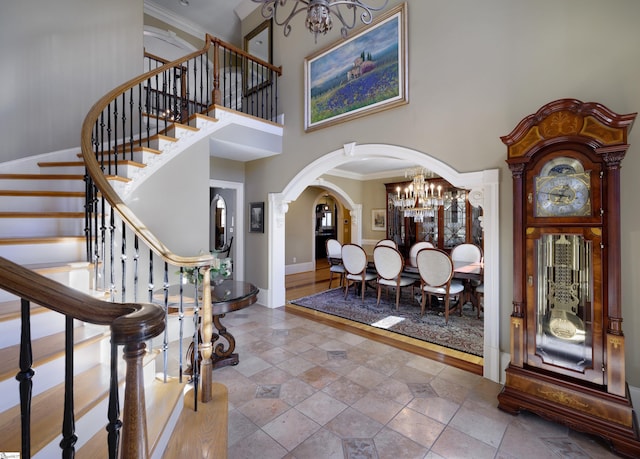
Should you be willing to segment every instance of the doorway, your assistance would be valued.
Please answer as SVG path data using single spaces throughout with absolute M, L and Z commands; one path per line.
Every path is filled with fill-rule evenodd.
M 233 279 L 238 280 L 244 280 L 244 240 L 242 236 L 244 232 L 244 183 L 218 180 L 210 180 L 210 250 L 215 252 L 217 246 L 222 244 L 230 247 L 229 256 L 233 261 Z M 221 198 L 224 202 L 224 213 L 220 207 Z
M 372 158 L 393 158 L 412 161 L 418 166 L 432 171 L 456 187 L 470 190 L 469 199 L 472 204 L 483 208 L 483 227 L 485 234 L 485 267 L 484 272 L 485 294 L 485 304 L 495 305 L 490 308 L 485 308 L 484 359 L 484 376 L 496 382 L 500 381 L 499 318 L 499 224 L 499 176 L 497 168 L 474 172 L 460 173 L 441 161 L 425 153 L 403 147 L 383 144 L 371 144 L 359 145 L 351 143 L 320 158 L 309 164 L 293 178 L 281 193 L 269 193 L 270 202 L 268 218 L 269 238 L 269 272 L 266 305 L 270 307 L 280 307 L 286 303 L 285 278 L 285 241 L 283 227 L 288 204 L 296 199 L 306 187 L 312 185 L 330 188 L 334 185 L 318 177 L 343 163 Z M 360 244 L 362 239 L 362 204 L 353 202 L 347 193 L 336 187 L 352 217 L 351 230 L 352 242 Z

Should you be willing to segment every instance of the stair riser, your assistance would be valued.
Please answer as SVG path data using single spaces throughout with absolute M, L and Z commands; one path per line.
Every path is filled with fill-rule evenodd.
M 48 264 L 61 264 L 77 262 L 86 259 L 86 246 L 84 240 L 72 240 L 72 241 L 30 244 L 0 245 L 0 256 L 22 265 L 29 265 L 45 263 Z M 68 277 L 65 277 L 64 282 L 70 281 Z M 74 284 L 73 288 L 78 288 Z
M 149 144 L 149 148 L 162 151 L 166 148 L 170 148 L 175 144 L 175 140 L 171 139 L 160 138 L 156 138 L 151 140 Z
M 110 169 L 106 164 L 105 167 L 105 173 L 108 175 L 116 175 L 121 177 L 130 178 L 133 174 L 141 168 L 137 166 L 125 165 L 119 164 L 117 168 L 117 175 L 116 173 L 116 169 L 113 164 Z M 54 166 L 43 168 L 46 174 L 84 174 L 84 167 L 66 166 Z
M 138 150 L 133 152 L 133 154 L 127 152 L 125 155 L 125 159 L 140 163 L 146 164 L 159 156 L 159 154 L 150 152 L 146 150 Z M 151 142 L 151 146 L 148 148 L 154 149 L 158 149 L 155 145 L 159 144 L 160 142 L 156 140 L 155 142 Z M 122 154 L 117 155 L 120 161 L 122 158 Z M 166 145 L 166 141 L 161 143 Z
M 33 385 L 33 395 L 34 397 L 50 389 L 55 386 L 64 382 L 65 362 L 64 356 L 62 353 L 60 356 L 40 365 L 34 366 L 34 370 L 35 374 L 32 379 Z M 74 358 L 74 374 L 77 375 L 82 373 L 93 367 L 103 361 L 108 361 L 110 357 L 109 342 L 107 338 L 87 346 L 81 346 L 75 351 Z M 0 412 L 5 411 L 19 404 L 19 382 L 13 377 L 0 382 L 0 386 L 3 396 L 0 400 Z M 20 369 L 16 368 L 16 375 Z M 82 327 L 82 322 L 77 324 Z
M 9 190 L 25 190 L 48 191 L 76 191 L 85 192 L 85 183 L 81 180 L 65 180 L 25 179 L 0 179 L 0 189 Z
M 80 197 L 62 197 L 40 196 L 0 196 L 0 210 L 7 212 L 83 212 L 84 208 L 85 200 L 84 196 Z
M 57 219 L 51 218 L 2 218 L 0 221 L 0 238 L 50 237 L 83 235 L 85 225 L 84 218 L 61 218 Z

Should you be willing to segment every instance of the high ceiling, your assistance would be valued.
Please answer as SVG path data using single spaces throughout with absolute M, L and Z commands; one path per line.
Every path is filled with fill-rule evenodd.
M 255 9 L 261 6 L 251 0 L 183 0 L 188 5 L 183 5 L 180 0 L 144 0 L 145 13 L 149 14 L 176 27 L 198 36 L 203 36 L 208 33 L 231 43 L 241 44 L 240 27 L 241 21 Z M 332 171 L 333 175 L 362 180 L 404 176 L 404 170 L 415 167 L 414 163 L 391 158 L 385 159 L 378 158 L 347 163 Z
M 202 37 L 206 32 L 236 45 L 241 45 L 240 26 L 241 20 L 260 5 L 249 0 L 144 0 L 145 12 L 174 25 L 179 25 L 183 29 Z

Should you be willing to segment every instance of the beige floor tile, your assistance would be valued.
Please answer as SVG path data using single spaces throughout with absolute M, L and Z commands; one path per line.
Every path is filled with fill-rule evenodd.
M 239 441 L 232 445 L 228 449 L 228 459 L 281 459 L 287 454 L 287 450 L 280 445 L 264 431 L 259 430 L 246 437 L 244 441 Z
M 346 409 L 349 406 L 324 392 L 317 392 L 300 403 L 295 408 L 317 423 L 322 426 L 338 415 L 338 414 Z
M 539 459 L 564 457 L 609 459 L 616 457 L 598 440 L 526 412 L 513 416 L 497 409 L 497 398 L 502 386 L 479 376 L 334 328 L 286 313 L 283 309 L 272 310 L 256 304 L 235 316 L 230 313 L 225 322 L 236 338 L 240 365 L 214 370 L 214 380 L 227 386 L 229 393 L 229 459 L 341 459 L 359 451 L 380 458 L 402 459 L 413 458 L 438 459 L 481 458 L 510 459 Z M 276 398 L 256 398 L 257 394 L 280 397 Z
M 344 455 L 341 438 L 323 428 L 316 432 L 295 448 L 292 452 L 292 457 L 302 459 L 306 458 L 323 459 L 344 459 Z
M 338 374 L 320 366 L 316 366 L 307 370 L 299 375 L 299 379 L 303 381 L 317 389 L 321 389 L 336 380 L 340 377 Z
M 428 398 L 414 398 L 407 406 L 412 409 L 433 419 L 444 424 L 449 423 L 461 406 L 447 399 L 439 397 L 430 397 Z
M 372 438 L 382 429 L 383 425 L 367 416 L 352 408 L 347 408 L 324 426 L 326 428 L 343 439 L 348 438 Z
M 424 446 L 430 448 L 446 426 L 446 425 L 428 417 L 409 408 L 405 408 L 387 424 L 387 427 Z
M 423 459 L 429 449 L 392 430 L 384 427 L 374 438 L 375 445 L 379 458 L 415 459 Z
M 262 398 L 259 399 L 253 399 L 242 405 L 236 407 L 236 409 L 258 426 L 262 427 L 292 407 L 280 399 Z
M 350 380 L 342 376 L 341 378 L 333 382 L 321 390 L 334 398 L 341 401 L 347 405 L 351 405 L 355 403 L 369 392 L 369 389 Z
M 382 424 L 386 424 L 403 409 L 404 405 L 370 391 L 369 393 L 352 405 L 352 407 Z
M 319 429 L 321 426 L 294 408 L 292 408 L 279 416 L 275 419 L 264 426 L 263 430 L 289 451 L 293 449 Z
M 450 426 L 497 449 L 499 447 L 505 431 L 507 427 L 507 423 L 496 420 L 474 411 L 468 409 L 463 406 L 456 413 L 449 423 Z
M 442 433 L 433 446 L 432 451 L 445 458 L 458 458 L 491 459 L 495 456 L 497 449 L 477 439 L 463 433 L 451 427 L 447 427 Z

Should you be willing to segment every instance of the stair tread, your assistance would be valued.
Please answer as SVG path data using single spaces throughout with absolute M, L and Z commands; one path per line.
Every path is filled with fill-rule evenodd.
M 165 383 L 157 379 L 145 388 L 145 395 L 147 422 L 147 436 L 149 440 L 149 450 L 153 451 L 172 413 L 183 394 L 186 383 L 179 383 L 178 378 L 171 378 Z M 78 457 L 85 457 L 93 459 L 108 458 L 107 443 L 107 433 L 106 429 L 100 429 L 90 440 L 79 449 L 78 453 Z M 197 457 L 195 456 L 179 456 L 182 457 Z M 225 457 L 213 455 L 212 457 Z
M 55 334 L 32 340 L 32 345 L 33 367 L 37 366 L 47 362 L 64 353 L 65 339 L 65 333 L 61 332 Z M 0 381 L 12 378 L 18 373 L 20 366 L 19 361 L 20 345 L 19 343 L 12 346 L 0 349 Z M 82 326 L 74 328 L 74 342 L 76 346 L 91 344 L 107 336 L 108 332 L 92 327 L 85 327 Z M 33 311 L 45 312 L 48 310 L 36 305 L 37 309 Z
M 72 197 L 85 198 L 85 191 L 62 191 L 40 190 L 0 190 L 0 196 L 30 197 Z
M 32 454 L 40 450 L 60 434 L 62 428 L 64 392 L 64 382 L 33 398 L 31 408 L 31 442 Z M 97 364 L 95 366 L 74 378 L 74 397 L 75 417 L 79 418 L 79 412 L 83 407 L 94 404 L 96 399 L 104 390 L 108 390 L 109 380 L 108 366 Z M 21 434 L 20 417 L 20 407 L 16 406 L 0 414 L 0 443 L 6 451 L 20 451 Z
M 84 241 L 85 237 L 81 235 L 68 235 L 64 236 L 36 237 L 26 237 L 22 238 L 20 237 L 16 237 L 0 238 L 0 245 L 39 244 L 61 243 L 65 242 Z
M 10 212 L 0 212 L 0 218 L 84 218 L 86 213 L 82 212 Z
M 146 146 L 136 146 L 132 149 L 134 153 L 143 152 L 154 154 L 161 154 L 163 151 Z M 106 156 L 114 155 L 117 154 L 113 151 L 107 151 L 103 153 L 100 153 Z M 175 139 L 164 136 L 160 136 L 166 141 L 175 141 Z M 129 155 L 131 152 L 128 148 L 124 155 Z M 82 152 L 77 155 L 79 157 L 83 157 Z M 118 152 L 117 155 L 123 155 L 123 152 Z
M 0 179 L 33 180 L 84 180 L 84 176 L 80 174 L 0 174 Z
M 65 161 L 63 162 L 42 162 L 38 163 L 38 167 L 84 167 L 85 165 L 84 161 Z M 119 165 L 130 165 L 138 167 L 145 167 L 145 164 L 138 162 L 126 159 L 117 160 Z

